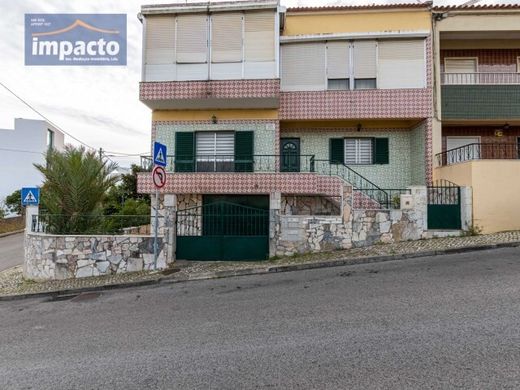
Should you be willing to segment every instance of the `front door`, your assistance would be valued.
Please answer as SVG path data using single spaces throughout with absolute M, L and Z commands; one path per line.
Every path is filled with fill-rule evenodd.
M 300 172 L 300 138 L 281 138 L 281 172 Z

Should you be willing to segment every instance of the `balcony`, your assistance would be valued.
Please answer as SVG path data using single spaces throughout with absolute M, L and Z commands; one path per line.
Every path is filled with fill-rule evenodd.
M 233 80 L 185 81 L 141 82 L 139 94 L 141 101 L 152 109 L 195 109 L 199 110 L 206 109 L 266 109 L 279 108 L 279 79 L 264 79 L 262 80 Z
M 437 166 L 444 166 L 476 160 L 516 160 L 520 159 L 520 152 L 518 144 L 502 143 L 473 143 L 463 146 L 445 151 L 436 155 Z
M 442 116 L 442 120 L 504 120 L 520 118 L 520 73 L 441 73 Z

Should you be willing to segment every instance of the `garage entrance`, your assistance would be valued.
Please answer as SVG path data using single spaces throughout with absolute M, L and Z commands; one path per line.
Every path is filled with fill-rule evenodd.
M 269 256 L 269 196 L 254 196 L 204 195 L 202 206 L 177 211 L 176 228 L 177 228 L 176 257 L 180 260 L 216 261 L 245 261 L 266 260 Z

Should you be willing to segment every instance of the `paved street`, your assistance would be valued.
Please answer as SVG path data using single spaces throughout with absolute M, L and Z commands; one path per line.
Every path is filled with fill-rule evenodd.
M 0 271 L 4 270 L 23 263 L 23 233 L 13 235 L 9 236 L 0 238 Z
M 258 388 L 360 388 L 410 389 L 425 388 L 520 388 L 520 248 L 503 249 L 439 257 L 287 273 L 196 282 L 108 292 L 95 299 L 53 301 L 38 299 L 0 303 L 0 389 L 29 389 Z

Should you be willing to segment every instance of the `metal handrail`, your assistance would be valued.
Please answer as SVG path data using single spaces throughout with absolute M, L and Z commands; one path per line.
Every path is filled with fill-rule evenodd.
M 447 150 L 440 153 L 436 154 L 437 165 L 441 166 L 473 160 L 494 159 L 520 159 L 520 152 L 519 145 L 515 143 L 472 143 L 463 146 Z
M 441 75 L 441 85 L 499 85 L 520 84 L 520 73 L 514 72 L 483 72 L 461 73 L 449 73 L 443 72 Z

